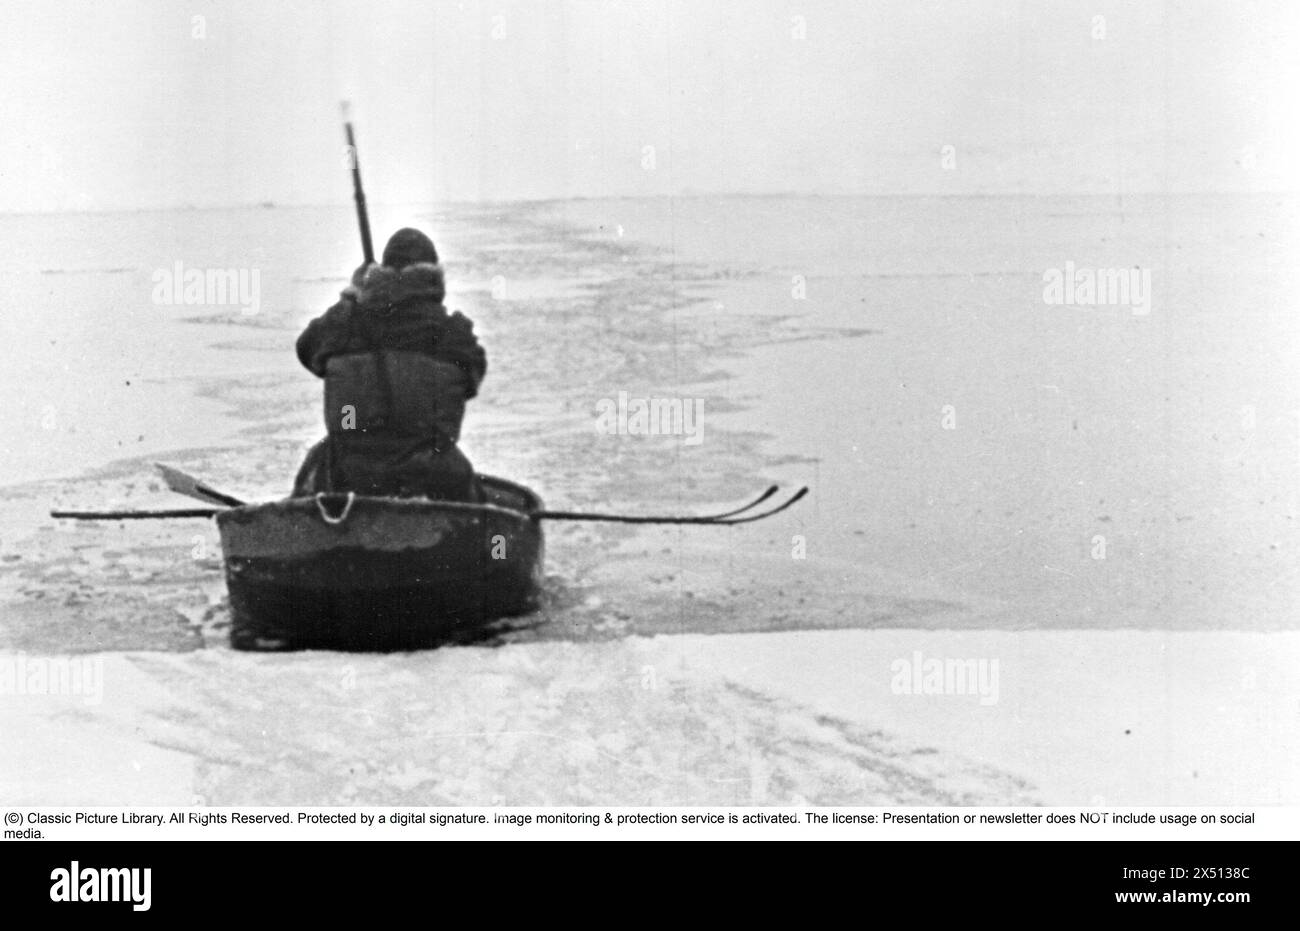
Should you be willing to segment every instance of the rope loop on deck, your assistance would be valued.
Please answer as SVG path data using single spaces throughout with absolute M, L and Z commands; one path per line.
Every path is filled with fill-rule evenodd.
M 315 496 L 316 505 L 323 521 L 330 525 L 338 526 L 347 520 L 356 498 L 355 492 L 349 491 L 347 495 L 344 505 L 338 516 L 333 516 L 329 513 L 325 502 L 326 494 L 319 491 Z

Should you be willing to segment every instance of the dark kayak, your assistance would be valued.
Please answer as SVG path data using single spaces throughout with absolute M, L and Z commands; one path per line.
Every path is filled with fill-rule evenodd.
M 327 649 L 348 650 L 404 650 L 479 639 L 493 620 L 534 610 L 538 604 L 544 547 L 540 521 L 529 515 L 542 510 L 541 500 L 528 488 L 500 479 L 482 475 L 487 503 L 475 504 L 329 494 L 232 508 L 216 514 L 223 549 L 232 616 L 231 643 L 236 649 L 261 650 Z
M 172 466 L 157 465 L 169 489 L 210 506 L 178 510 L 52 510 L 52 517 L 77 520 L 216 519 L 221 536 L 232 617 L 231 642 L 235 648 L 253 650 L 329 649 L 346 650 L 405 650 L 480 639 L 490 635 L 496 619 L 532 612 L 539 604 L 543 556 L 542 520 L 553 520 L 723 527 L 752 523 L 780 514 L 804 498 L 810 489 L 803 486 L 779 504 L 759 508 L 780 490 L 775 484 L 744 505 L 712 514 L 631 514 L 546 510 L 532 490 L 502 479 L 480 475 L 486 501 L 476 504 L 344 494 L 306 496 L 265 504 L 250 504 Z

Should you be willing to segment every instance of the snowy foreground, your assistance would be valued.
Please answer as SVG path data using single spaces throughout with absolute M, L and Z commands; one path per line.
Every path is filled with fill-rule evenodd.
M 364 804 L 431 805 L 866 804 L 1251 805 L 1300 802 L 1300 755 L 1295 724 L 1300 701 L 1300 634 L 1192 633 L 917 632 L 880 630 L 640 638 L 608 643 L 538 643 L 384 656 L 309 654 L 252 656 L 212 650 L 180 654 L 110 654 L 102 658 L 102 702 L 91 696 L 8 696 L 0 706 L 6 752 L 0 765 L 0 794 L 9 804 Z M 918 650 L 925 657 L 997 659 L 996 691 L 963 695 L 897 694 L 896 661 L 911 661 Z
M 27 312 L 0 318 L 14 364 L 0 372 L 0 447 L 0 800 L 13 804 L 1106 804 L 1300 804 L 1300 511 L 1294 368 L 1300 331 L 1291 303 L 1296 201 L 1192 197 L 1161 199 L 736 198 L 374 210 L 377 230 L 414 224 L 433 230 L 448 270 L 452 306 L 467 311 L 489 352 L 489 374 L 465 421 L 464 446 L 479 469 L 529 484 L 553 508 L 689 514 L 733 507 L 772 482 L 812 488 L 804 502 L 771 520 L 729 529 L 548 523 L 544 606 L 486 646 L 392 655 L 234 654 L 216 529 L 207 521 L 88 523 L 50 520 L 49 509 L 186 507 L 160 485 L 149 463 L 161 458 L 251 501 L 282 498 L 306 447 L 320 436 L 320 386 L 292 357 L 300 327 L 332 301 L 356 256 L 346 207 L 0 218 L 16 249 L 0 261 L 0 283 Z M 1127 308 L 1044 304 L 1043 273 L 1070 261 L 1082 267 L 1152 268 L 1152 302 L 1140 315 Z M 154 300 L 154 270 L 187 267 L 260 269 L 259 306 L 179 306 Z M 702 413 L 695 436 L 612 435 L 599 429 L 598 412 L 621 397 L 679 399 Z M 22 694 L 68 664 L 90 672 L 95 694 Z

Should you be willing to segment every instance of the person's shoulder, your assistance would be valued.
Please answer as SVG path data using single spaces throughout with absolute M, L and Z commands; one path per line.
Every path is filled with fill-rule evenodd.
M 312 322 L 327 326 L 337 326 L 347 324 L 353 316 L 357 305 L 357 296 L 354 288 L 350 287 L 342 292 L 338 301 L 332 305 L 319 317 Z
M 355 301 L 345 293 L 338 301 L 319 316 L 310 321 L 299 336 L 296 345 L 299 357 L 308 368 L 315 369 L 319 360 L 315 358 L 339 341 L 345 339 L 355 319 Z

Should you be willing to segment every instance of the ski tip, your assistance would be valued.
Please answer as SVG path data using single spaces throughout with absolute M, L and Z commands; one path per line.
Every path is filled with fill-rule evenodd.
M 740 509 L 736 512 L 747 510 L 765 502 L 774 496 L 779 490 L 779 485 L 773 484 L 767 488 L 756 498 L 749 504 Z
M 747 514 L 709 522 L 717 526 L 732 526 L 751 523 L 774 516 L 788 509 L 804 497 L 809 491 L 808 486 L 803 486 L 786 500 L 768 510 L 758 514 Z

